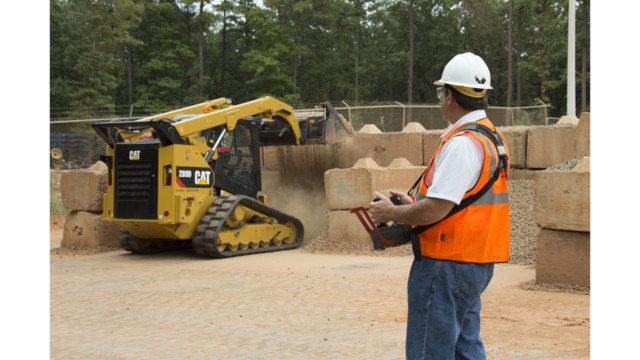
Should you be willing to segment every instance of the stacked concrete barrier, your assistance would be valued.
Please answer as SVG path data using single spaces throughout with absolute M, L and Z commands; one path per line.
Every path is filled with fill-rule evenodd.
M 575 145 L 575 135 L 576 127 L 569 125 L 557 125 L 553 126 L 533 127 L 529 129 L 527 145 L 527 168 L 532 169 L 544 169 L 557 164 L 576 158 Z
M 498 129 L 504 136 L 508 149 L 509 149 L 510 163 L 511 168 L 523 169 L 527 167 L 527 152 L 528 128 L 523 126 L 513 126 L 511 127 L 499 127 Z
M 581 158 L 585 156 L 590 156 L 590 113 L 586 112 L 583 112 L 580 117 L 578 124 L 576 127 L 575 138 L 575 152 L 577 158 Z
M 590 179 L 589 158 L 585 157 L 577 162 L 574 166 L 568 169 L 574 162 L 570 162 L 552 167 L 547 171 L 537 172 L 535 176 L 534 207 L 534 213 L 537 224 L 542 228 L 537 238 L 536 259 L 536 281 L 540 283 L 558 283 L 588 286 L 590 282 Z
M 358 159 L 365 158 L 372 158 L 375 162 L 381 166 L 387 166 L 396 158 L 403 157 L 407 159 L 413 164 L 419 165 L 423 163 L 423 137 L 422 132 L 416 131 L 414 124 L 406 131 L 382 133 L 373 125 L 365 125 L 366 129 L 362 129 L 340 144 L 341 146 L 339 153 L 340 157 L 340 164 L 342 168 L 346 168 L 355 163 Z
M 350 214 L 350 209 L 358 207 L 368 207 L 376 190 L 388 196 L 388 190 L 407 191 L 424 170 L 425 166 L 413 166 L 406 158 L 398 158 L 393 160 L 388 167 L 380 167 L 372 158 L 364 158 L 357 161 L 351 169 L 336 169 L 328 170 L 325 174 L 325 190 L 329 212 L 329 238 L 338 241 L 348 241 L 355 244 L 369 246 L 372 242 L 355 214 Z
M 72 210 L 66 217 L 61 245 L 64 248 L 73 248 L 84 249 L 117 245 L 119 227 L 114 224 L 103 222 L 101 217 L 103 201 L 103 195 L 106 191 L 108 179 L 108 171 L 106 165 L 101 162 L 97 162 L 88 169 L 70 170 L 62 173 L 60 179 L 60 185 L 62 202 L 65 208 Z
M 428 165 L 432 158 L 436 150 L 439 146 L 442 141 L 441 137 L 448 129 L 438 129 L 436 130 L 428 130 L 422 134 L 423 140 L 423 164 Z
M 262 148 L 262 170 L 263 190 L 273 198 L 272 206 L 293 214 L 302 214 L 303 210 L 283 203 L 282 199 L 286 200 L 299 193 L 303 199 L 308 199 L 309 195 L 319 191 L 323 201 L 331 203 L 326 205 L 331 212 L 319 214 L 316 209 L 305 224 L 321 221 L 336 224 L 342 220 L 352 225 L 347 208 L 368 203 L 373 190 L 384 189 L 384 185 L 365 183 L 374 179 L 368 175 L 371 169 L 365 171 L 361 168 L 375 167 L 370 163 L 351 169 L 358 159 L 369 158 L 381 169 L 385 169 L 397 158 L 407 158 L 412 165 L 427 165 L 441 142 L 441 137 L 448 129 L 425 130 L 419 123 L 410 123 L 400 132 L 382 133 L 375 125 L 367 124 L 352 136 L 333 145 L 282 146 Z M 576 126 L 574 120 L 563 126 L 514 126 L 500 127 L 509 148 L 512 171 L 508 180 L 533 180 L 534 176 L 552 165 L 576 158 L 578 154 L 588 153 L 589 129 L 589 114 L 584 112 Z M 326 198 L 321 190 L 334 187 L 326 182 L 325 172 L 332 169 L 350 169 L 350 173 L 340 175 L 348 178 L 357 179 L 339 195 L 354 193 L 340 197 L 328 194 Z M 347 197 L 361 198 L 353 204 L 345 205 Z M 534 234 L 524 242 L 534 243 L 537 238 Z M 359 194 L 359 188 L 367 189 Z M 345 224 L 343 233 L 348 232 Z M 357 222 L 354 229 L 360 229 Z M 529 258 L 533 261 L 533 253 Z

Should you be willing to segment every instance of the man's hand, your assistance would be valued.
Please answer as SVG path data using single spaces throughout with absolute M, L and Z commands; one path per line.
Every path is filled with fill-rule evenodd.
M 392 190 L 389 190 L 390 194 L 393 195 L 397 196 L 400 200 L 400 205 L 409 205 L 413 204 L 413 198 L 405 193 Z
M 392 215 L 393 209 L 395 205 L 391 202 L 389 198 L 383 195 L 378 192 L 376 192 L 374 196 L 380 199 L 379 201 L 375 202 L 372 201 L 369 205 L 369 211 L 372 219 L 376 224 L 381 223 L 385 223 L 392 220 Z

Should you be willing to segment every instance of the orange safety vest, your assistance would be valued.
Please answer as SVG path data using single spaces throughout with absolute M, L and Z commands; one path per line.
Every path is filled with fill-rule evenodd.
M 419 235 L 421 254 L 429 258 L 479 263 L 505 262 L 509 261 L 510 225 L 508 194 L 506 176 L 504 168 L 500 171 L 498 178 L 487 192 L 467 207 L 437 223 Z M 452 138 L 458 136 L 470 136 L 481 144 L 484 150 L 484 156 L 483 165 L 480 176 L 474 187 L 465 193 L 463 200 L 472 196 L 480 191 L 489 181 L 500 164 L 498 150 L 492 141 L 485 135 L 473 129 L 479 124 L 485 126 L 498 135 L 505 145 L 504 136 L 497 131 L 487 117 L 476 122 L 464 124 L 445 137 L 435 152 L 421 180 L 415 199 L 418 201 L 426 198 L 427 192 L 432 183 L 435 167 L 435 159 L 446 143 Z M 508 151 L 504 145 L 504 150 L 508 157 Z M 507 159 L 507 170 L 510 163 Z

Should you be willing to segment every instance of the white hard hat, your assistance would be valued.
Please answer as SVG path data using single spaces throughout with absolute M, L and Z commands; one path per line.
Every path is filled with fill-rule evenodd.
M 441 79 L 433 83 L 440 86 L 445 84 L 478 89 L 492 89 L 490 72 L 486 64 L 482 58 L 470 52 L 458 54 L 448 62 L 443 71 Z

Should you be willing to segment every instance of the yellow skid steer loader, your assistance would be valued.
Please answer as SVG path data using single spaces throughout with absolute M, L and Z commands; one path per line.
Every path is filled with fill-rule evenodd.
M 322 104 L 322 114 L 298 119 L 291 106 L 271 97 L 265 97 L 233 106 L 230 100 L 222 98 L 133 121 L 97 122 L 91 125 L 108 145 L 106 155 L 100 158 L 108 165 L 108 188 L 104 198 L 103 219 L 108 222 L 114 222 L 124 229 L 119 236 L 123 248 L 134 253 L 146 253 L 192 246 L 199 255 L 218 258 L 290 249 L 300 247 L 304 234 L 303 223 L 293 216 L 279 211 L 268 205 L 268 196 L 261 191 L 260 146 L 333 143 L 352 134 L 351 125 L 328 103 Z

